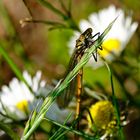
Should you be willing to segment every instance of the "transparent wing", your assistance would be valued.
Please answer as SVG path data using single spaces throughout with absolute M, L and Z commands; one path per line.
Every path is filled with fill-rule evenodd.
M 60 108 L 66 108 L 64 107 L 68 106 L 69 103 L 72 99 L 75 94 L 77 85 L 77 77 L 75 77 L 70 83 L 67 88 L 66 87 L 64 91 L 61 91 L 64 93 L 61 93 L 61 94 L 57 99 L 58 104 Z M 78 63 L 77 58 L 78 54 L 76 52 L 76 50 L 75 50 L 70 60 L 68 68 L 65 74 L 64 78 L 65 80 L 65 78 L 69 72 L 73 70 L 73 69 L 76 65 Z

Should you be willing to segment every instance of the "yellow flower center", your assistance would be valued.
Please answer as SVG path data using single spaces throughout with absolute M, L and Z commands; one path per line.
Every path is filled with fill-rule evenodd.
M 117 39 L 112 39 L 114 38 L 106 40 L 105 40 L 102 45 L 103 49 L 104 50 L 99 50 L 99 54 L 104 58 L 106 58 L 109 54 L 114 53 L 115 54 L 119 53 L 121 48 L 121 44 L 119 40 Z
M 28 104 L 27 100 L 22 100 L 16 104 L 16 106 L 20 111 L 27 112 L 28 108 Z
M 103 130 L 107 129 L 107 128 L 110 123 L 111 122 L 113 121 L 115 117 L 114 108 L 111 102 L 109 101 L 99 101 L 93 105 L 89 108 L 90 114 L 91 112 L 91 118 L 90 115 L 87 116 L 88 124 L 89 122 L 89 127 L 94 129 L 94 128 L 102 130 L 100 129 L 104 129 Z M 93 124 L 91 120 L 91 119 L 92 116 L 93 122 Z

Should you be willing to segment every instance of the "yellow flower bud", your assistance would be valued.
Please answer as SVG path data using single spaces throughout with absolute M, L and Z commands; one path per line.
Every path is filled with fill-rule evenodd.
M 93 120 L 93 125 L 89 114 L 88 114 L 87 118 L 89 125 L 90 128 L 95 128 L 99 130 L 104 130 L 108 128 L 110 126 L 108 125 L 112 125 L 109 123 L 113 121 L 114 124 L 115 118 L 114 108 L 111 102 L 109 101 L 99 101 L 93 105 L 89 108 L 90 113 Z

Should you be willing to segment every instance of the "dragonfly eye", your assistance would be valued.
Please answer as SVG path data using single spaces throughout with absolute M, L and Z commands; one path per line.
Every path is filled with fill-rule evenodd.
M 88 28 L 88 30 L 87 28 L 88 32 L 92 33 L 93 29 L 92 31 L 92 28 Z

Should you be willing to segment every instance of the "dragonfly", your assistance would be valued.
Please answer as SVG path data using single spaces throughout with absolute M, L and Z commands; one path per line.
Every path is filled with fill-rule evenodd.
M 74 95 L 75 95 L 77 99 L 76 112 L 76 119 L 79 116 L 81 103 L 82 84 L 83 74 L 83 68 L 81 68 L 78 73 L 73 79 L 70 83 L 69 85 L 58 98 L 58 104 L 60 108 L 65 108 L 69 103 L 72 99 Z M 87 49 L 87 48 L 91 47 L 94 43 L 95 42 L 94 37 L 98 36 L 99 38 L 100 34 L 99 32 L 92 36 L 92 28 L 88 28 L 87 30 L 82 33 L 76 41 L 76 43 L 75 48 L 69 63 L 68 68 L 65 74 L 64 78 L 65 80 L 65 78 L 69 72 L 73 70 L 74 68 L 79 62 Z M 95 54 L 93 52 L 93 56 L 95 60 L 96 61 L 97 61 L 97 48 Z M 98 48 L 101 50 L 102 50 L 102 46 Z

